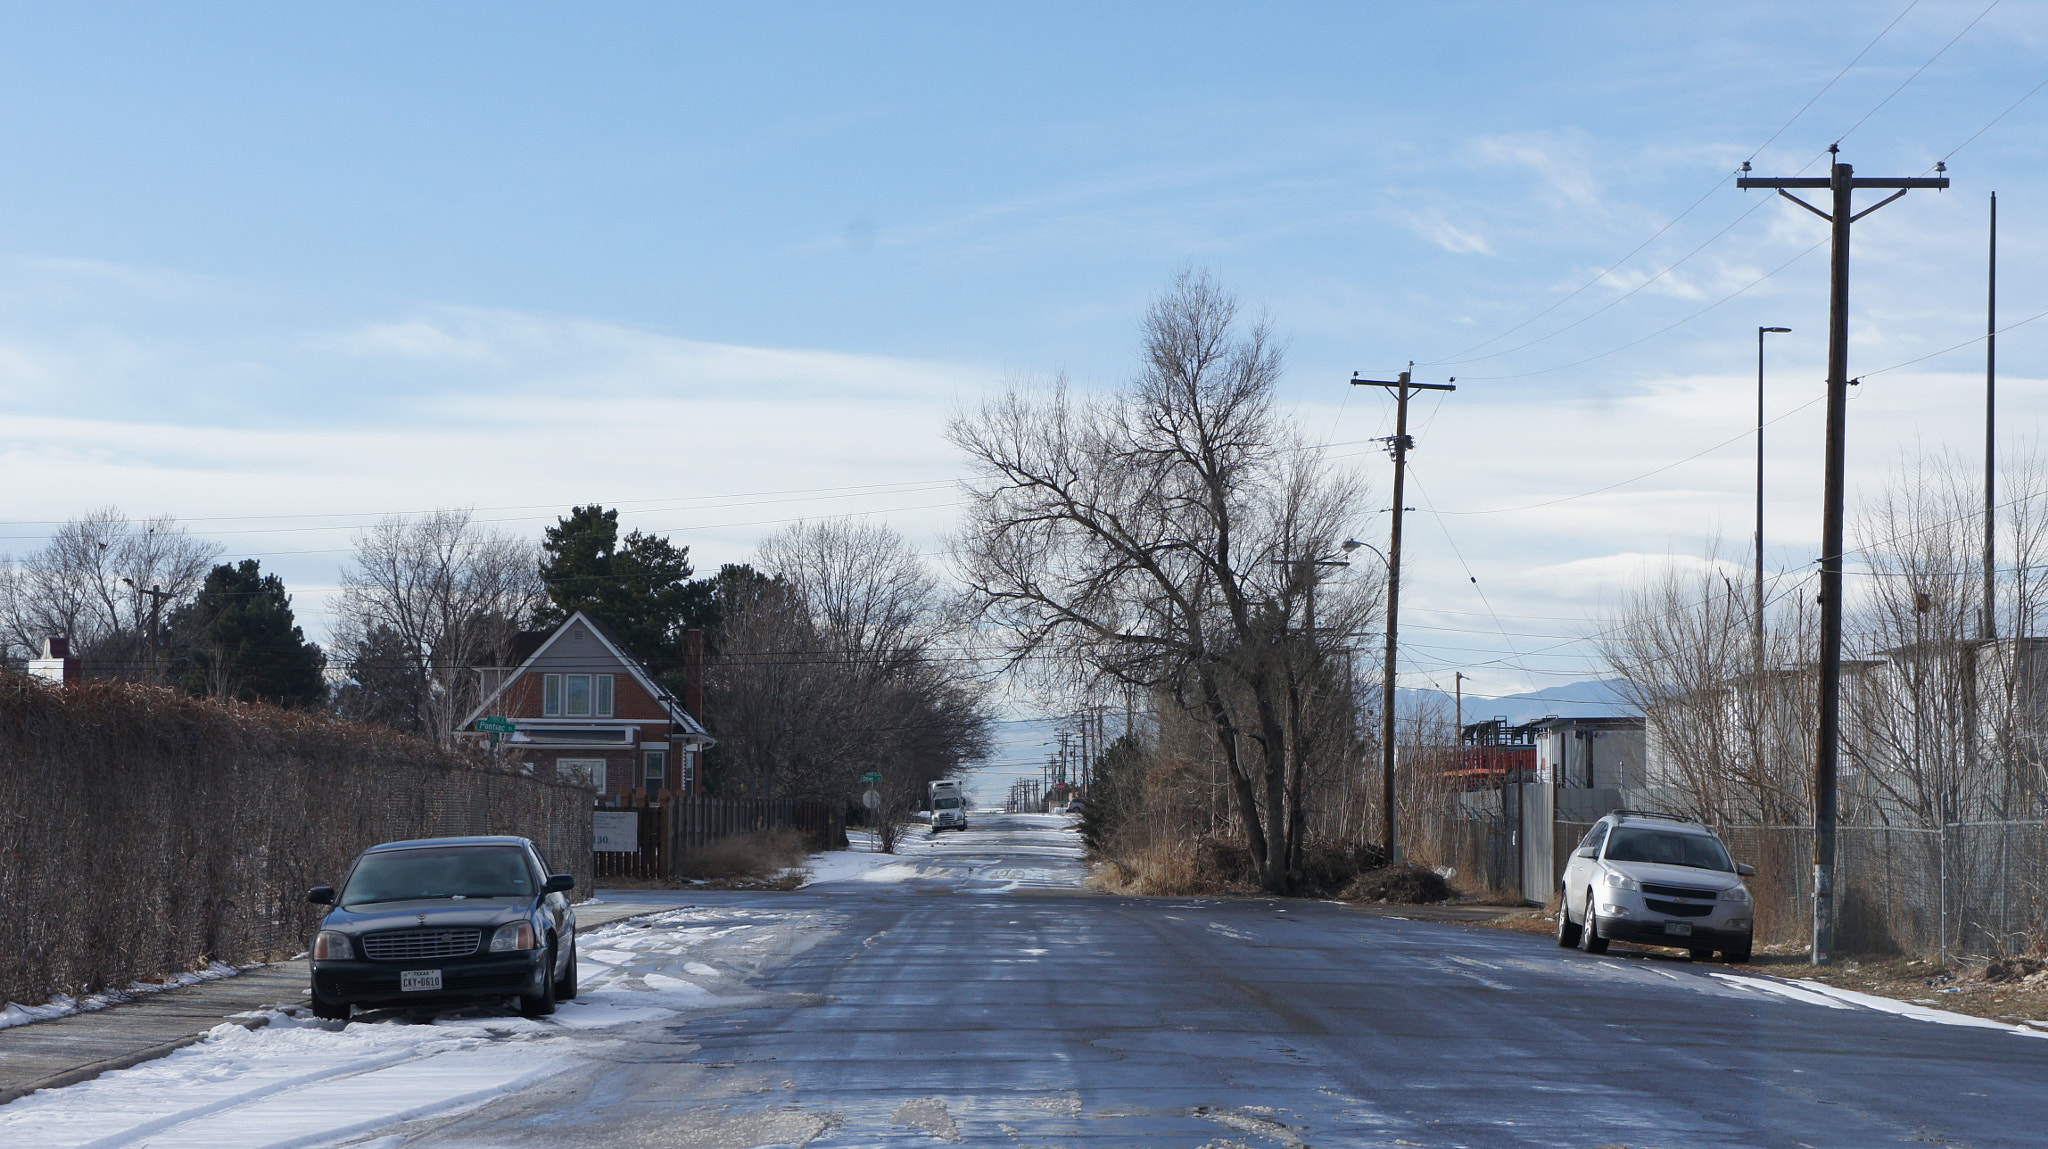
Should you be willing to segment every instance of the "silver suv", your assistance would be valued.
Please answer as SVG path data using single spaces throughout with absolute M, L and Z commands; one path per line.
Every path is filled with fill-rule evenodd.
M 1560 947 L 1583 945 L 1588 953 L 1603 953 L 1611 940 L 1688 949 L 1693 960 L 1707 960 L 1717 951 L 1731 964 L 1751 960 L 1755 904 L 1741 877 L 1755 875 L 1751 866 L 1734 863 L 1714 831 L 1694 820 L 1653 812 L 1618 810 L 1598 820 L 1572 854 L 1563 874 L 1556 937 Z

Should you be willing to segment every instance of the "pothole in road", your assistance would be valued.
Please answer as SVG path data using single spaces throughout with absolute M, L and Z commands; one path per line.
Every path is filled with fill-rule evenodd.
M 932 1137 L 949 1142 L 961 1142 L 962 1138 L 957 1123 L 948 1110 L 945 1101 L 939 1098 L 922 1098 L 903 1103 L 892 1115 L 892 1119 L 899 1124 L 912 1126 L 921 1129 Z

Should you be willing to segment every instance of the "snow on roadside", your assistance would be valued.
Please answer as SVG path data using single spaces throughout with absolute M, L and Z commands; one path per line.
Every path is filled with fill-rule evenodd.
M 214 961 L 204 969 L 173 975 L 158 983 L 133 983 L 124 990 L 111 990 L 78 998 L 59 994 L 43 1005 L 24 1005 L 8 1001 L 0 1012 L 0 1028 L 99 1010 L 132 1001 L 141 996 L 237 975 L 245 970 L 259 968 L 265 963 L 253 963 L 239 967 Z
M 1746 987 L 1801 1001 L 1838 1008 L 1858 1007 L 1939 1024 L 2004 1031 L 2037 1038 L 2048 1037 L 2048 1033 L 2034 1028 L 1953 1012 L 1833 986 L 1811 979 L 1791 980 L 1754 975 L 1739 975 L 1710 970 L 1712 976 Z
M 44 1090 L 0 1107 L 0 1144 L 53 1149 L 147 1145 L 159 1149 L 295 1149 L 371 1132 L 420 1117 L 480 1105 L 581 1064 L 583 1044 L 612 1027 L 744 1006 L 761 999 L 745 982 L 749 974 L 821 935 L 831 915 L 690 909 L 616 923 L 578 937 L 580 994 L 548 1019 L 526 1019 L 493 1004 L 443 1011 L 424 1023 L 389 1010 L 343 1026 L 311 1019 L 301 1010 L 264 1012 L 270 1023 L 253 1031 L 231 1023 L 218 1026 L 202 1041 L 157 1060 L 65 1088 Z

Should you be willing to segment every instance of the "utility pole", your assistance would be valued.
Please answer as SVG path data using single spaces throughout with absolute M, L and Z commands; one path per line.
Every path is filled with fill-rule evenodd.
M 149 597 L 151 601 L 147 637 L 149 652 L 149 681 L 156 685 L 159 677 L 160 648 L 159 637 L 159 617 L 163 602 L 175 597 L 173 593 L 162 591 L 156 583 L 144 590 L 133 578 L 123 577 L 121 581 L 129 585 L 136 595 Z
M 1353 375 L 1351 385 L 1373 385 L 1391 388 L 1397 400 L 1397 424 L 1395 434 L 1385 440 L 1394 463 L 1393 497 L 1387 570 L 1386 641 L 1383 674 L 1382 757 L 1383 846 L 1387 864 L 1399 862 L 1396 811 L 1395 776 L 1395 714 L 1401 546 L 1404 504 L 1405 456 L 1414 443 L 1406 428 L 1410 393 L 1420 390 L 1455 391 L 1453 384 L 1412 383 L 1412 371 L 1402 371 L 1395 381 L 1368 380 Z
M 1946 189 L 1950 182 L 1945 176 L 1908 178 L 1855 178 L 1850 164 L 1833 163 L 1828 177 L 1737 178 L 1738 188 L 1770 188 L 1831 223 L 1832 236 L 1823 527 L 1820 586 L 1820 656 L 1815 775 L 1814 901 L 1811 959 L 1814 965 L 1829 964 L 1835 920 L 1834 887 L 1838 785 L 1842 627 L 1842 575 L 1845 482 L 1849 263 L 1851 224 L 1917 188 Z M 1824 211 L 1789 193 L 1792 188 L 1828 189 L 1832 194 L 1831 211 Z M 1859 212 L 1853 210 L 1852 192 L 1859 189 L 1895 189 L 1894 194 Z M 1830 158 L 1838 155 L 1838 145 L 1829 145 Z

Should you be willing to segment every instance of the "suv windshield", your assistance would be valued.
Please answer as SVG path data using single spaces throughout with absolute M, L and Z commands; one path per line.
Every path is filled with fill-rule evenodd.
M 355 866 L 338 900 L 342 906 L 417 899 L 516 897 L 532 896 L 535 888 L 533 877 L 523 852 L 515 847 L 429 847 L 366 854 Z
M 1604 856 L 1605 860 L 1659 863 L 1733 873 L 1734 867 L 1724 847 L 1718 839 L 1705 834 L 1695 834 L 1620 825 L 1614 827 L 1607 844 Z

